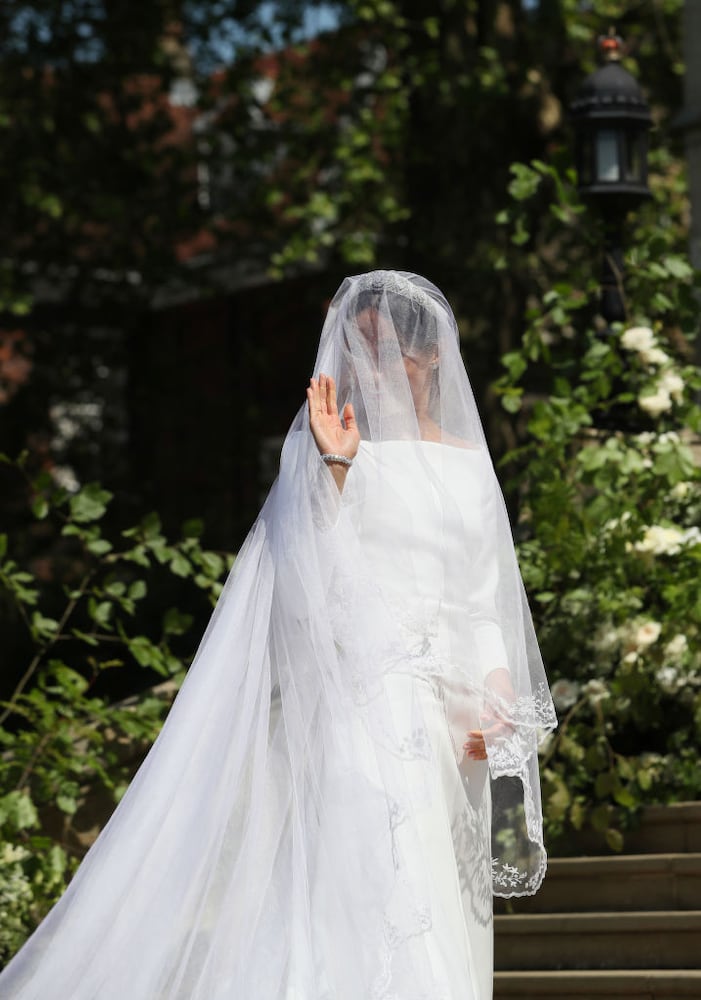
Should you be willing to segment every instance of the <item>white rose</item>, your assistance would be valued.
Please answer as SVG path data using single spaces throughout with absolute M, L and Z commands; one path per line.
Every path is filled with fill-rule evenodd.
M 632 666 L 636 663 L 638 659 L 638 655 L 636 651 L 632 650 L 624 655 L 622 659 L 622 663 L 628 666 Z
M 634 544 L 634 550 L 641 552 L 647 552 L 657 555 L 673 555 L 678 554 L 685 540 L 685 533 L 677 528 L 654 525 L 646 529 L 642 539 Z
M 658 386 L 661 391 L 667 393 L 674 400 L 678 402 L 683 398 L 684 382 L 680 375 L 673 371 L 668 371 L 661 374 L 658 382 Z
M 660 348 L 656 346 L 646 349 L 639 351 L 641 360 L 646 364 L 652 366 L 660 366 L 664 365 L 670 361 L 669 355 Z
M 652 443 L 656 439 L 656 435 L 652 432 L 648 431 L 646 432 L 642 432 L 636 435 L 635 438 L 636 441 L 639 445 L 644 447 Z
M 617 629 L 611 627 L 598 630 L 594 638 L 594 644 L 597 649 L 601 651 L 608 652 L 616 648 L 620 642 L 620 635 Z
M 673 660 L 677 660 L 682 657 L 688 648 L 688 641 L 686 635 L 678 633 L 669 641 L 665 647 L 665 657 Z
M 638 398 L 638 406 L 653 417 L 657 417 L 662 413 L 670 409 L 672 405 L 672 401 L 668 391 L 659 388 L 655 394 L 641 395 Z
M 658 438 L 658 442 L 661 444 L 672 443 L 679 443 L 681 439 L 680 440 L 680 435 L 675 431 L 672 430 L 661 433 Z
M 574 705 L 577 700 L 579 695 L 580 687 L 578 683 L 563 678 L 555 682 L 551 688 L 551 695 L 556 708 L 561 711 L 569 708 Z
M 672 489 L 670 494 L 676 499 L 684 499 L 689 493 L 691 489 L 691 483 L 687 481 L 678 482 Z
M 638 650 L 645 648 L 657 641 L 661 632 L 661 623 L 650 620 L 639 626 L 636 630 L 633 636 L 633 641 Z
M 666 526 L 654 525 L 645 529 L 643 537 L 632 546 L 627 546 L 628 550 L 632 549 L 639 552 L 650 553 L 656 555 L 677 555 L 686 546 L 690 547 L 701 543 L 701 529 L 695 526 L 684 530 L 673 526 Z
M 625 524 L 630 520 L 632 516 L 630 511 L 626 511 L 618 518 L 612 518 L 606 521 L 602 526 L 604 531 L 612 531 L 619 527 L 623 526 Z
M 668 666 L 664 666 L 656 671 L 656 678 L 663 691 L 670 694 L 675 692 L 677 688 L 678 673 L 673 667 Z
M 7 843 L 5 843 L 2 849 L 2 853 L 0 856 L 0 863 L 5 864 L 15 863 L 23 860 L 29 856 L 29 852 L 20 846 Z
M 607 699 L 610 697 L 610 692 L 602 680 L 592 679 L 585 684 L 582 689 L 582 693 L 586 695 L 591 703 L 595 704 Z
M 649 350 L 655 345 L 655 340 L 653 332 L 649 327 L 632 327 L 622 333 L 621 340 L 621 344 L 625 349 L 639 352 Z
M 701 531 L 698 527 L 694 526 L 683 532 L 682 539 L 682 544 L 685 545 L 692 546 L 701 543 Z

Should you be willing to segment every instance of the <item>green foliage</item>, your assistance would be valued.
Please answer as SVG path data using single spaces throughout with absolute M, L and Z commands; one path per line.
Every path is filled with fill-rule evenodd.
M 656 113 L 653 139 L 660 183 L 671 189 L 682 182 L 669 122 L 681 103 L 681 0 L 642 4 L 637 0 L 556 0 L 530 5 L 520 0 L 404 0 L 226 4 L 216 0 L 170 4 L 145 4 L 137 19 L 126 4 L 48 4 L 43 0 L 7 0 L 0 8 L 0 129 L 4 142 L 0 178 L 6 205 L 1 219 L 0 305 L 19 316 L 33 311 L 37 294 L 63 306 L 37 309 L 15 345 L 23 365 L 3 366 L 12 392 L 18 392 L 17 371 L 29 384 L 3 420 L 8 451 L 45 433 L 56 461 L 72 467 L 79 482 L 117 472 L 126 416 L 118 369 L 131 362 L 118 345 L 136 342 L 153 327 L 148 316 L 157 291 L 178 289 L 177 299 L 231 295 L 230 274 L 298 275 L 311 267 L 345 273 L 371 266 L 405 267 L 429 275 L 454 303 L 479 396 L 520 334 L 525 273 L 544 288 L 543 260 L 573 261 L 535 203 L 526 201 L 518 228 L 494 227 L 494 215 L 507 211 L 508 164 L 530 157 L 550 163 L 555 149 L 572 147 L 565 108 L 594 62 L 596 36 L 613 20 L 632 45 L 626 64 L 645 85 Z M 74 438 L 55 433 L 62 403 L 77 409 L 93 400 L 108 417 L 93 424 L 82 416 Z M 315 11 L 333 30 L 309 37 Z M 124 485 L 139 501 L 145 487 L 138 474 Z M 489 397 L 481 400 L 493 430 L 498 423 Z M 582 242 L 567 247 L 585 258 L 590 249 Z M 538 182 L 525 168 L 516 186 Z M 248 417 L 247 435 L 259 433 L 254 420 Z
M 689 403 L 697 374 L 685 361 L 684 347 L 695 324 L 694 282 L 684 256 L 686 201 L 684 171 L 670 135 L 670 120 L 681 104 L 681 1 L 557 0 L 530 6 L 519 0 L 442 0 L 421 4 L 390 0 L 338 3 L 339 29 L 309 43 L 301 26 L 308 9 L 323 4 L 186 2 L 174 20 L 170 4 L 144 4 L 136 20 L 129 5 L 103 5 L 94 17 L 81 5 L 8 2 L 0 12 L 0 129 L 3 135 L 0 303 L 9 316 L 26 317 L 44 285 L 63 307 L 39 312 L 27 329 L 46 330 L 41 351 L 25 331 L 24 358 L 30 367 L 44 357 L 46 382 L 37 382 L 34 405 L 44 411 L 48 400 L 93 398 L 96 381 L 93 361 L 70 368 L 79 351 L 95 351 L 95 325 L 140 334 L 156 288 L 175 287 L 217 294 L 216 275 L 267 270 L 277 277 L 316 265 L 356 269 L 379 264 L 426 271 L 454 301 L 478 388 L 503 354 L 505 374 L 496 389 L 517 437 L 526 418 L 533 444 L 511 455 L 522 496 L 522 556 L 551 673 L 580 686 L 545 768 L 546 807 L 552 830 L 594 822 L 613 840 L 627 790 L 641 800 L 690 792 L 696 768 L 645 715 L 638 666 L 623 673 L 624 628 L 659 620 L 662 632 L 641 656 L 652 691 L 659 693 L 656 671 L 672 666 L 690 679 L 663 707 L 680 711 L 679 732 L 689 734 L 697 641 L 692 595 L 696 547 L 685 543 L 675 555 L 638 550 L 650 527 L 687 532 L 697 516 L 698 488 L 686 441 L 659 435 L 698 427 L 698 411 Z M 159 634 L 143 633 L 137 622 L 157 572 L 215 595 L 223 557 L 200 549 L 196 525 L 185 526 L 180 542 L 168 542 L 154 514 L 116 540 L 102 528 L 109 495 L 96 484 L 64 497 L 43 480 L 32 489 L 31 514 L 44 525 L 62 518 L 67 570 L 61 601 L 28 565 L 17 538 L 0 540 L 0 586 L 14 606 L 32 649 L 26 677 L 6 706 L 3 791 L 29 769 L 20 801 L 59 801 L 71 809 L 84 778 L 112 766 L 95 742 L 115 712 L 92 694 L 101 675 L 131 661 L 165 678 L 179 675 L 185 658 L 174 652 L 188 630 L 188 617 L 166 609 Z M 651 181 L 655 201 L 639 213 L 628 253 L 629 326 L 651 328 L 656 342 L 646 353 L 620 348 L 620 331 L 604 337 L 594 304 L 601 233 L 575 195 L 565 109 L 577 85 L 594 66 L 595 38 L 613 20 L 632 45 L 625 65 L 645 84 L 655 109 Z M 9 854 L 8 883 L 33 906 L 35 873 L 27 858 Z M 27 420 L 26 403 L 5 421 L 21 440 L 37 425 L 54 438 L 55 418 Z M 143 709 L 124 711 L 113 726 L 125 732 L 156 726 L 163 709 L 156 704 L 142 727 Z M 74 730 L 86 741 L 85 772 L 72 773 L 67 762 Z M 619 777 L 623 791 L 605 776 L 648 753 L 664 760 Z M 181 252 L 201 239 L 213 267 L 184 265 Z M 29 823 L 13 832 L 9 847 L 24 852 L 42 828 Z M 191 86 L 195 108 L 168 106 L 174 83 Z M 605 654 L 594 643 L 593 619 L 620 644 Z M 664 650 L 686 631 L 689 646 L 676 667 Z M 606 682 L 610 696 L 593 702 L 588 681 Z M 91 442 L 104 455 L 106 436 L 102 427 Z M 20 760 L 19 772 L 4 769 L 11 756 Z M 191 136 L 185 124 L 192 113 L 199 121 Z
M 0 961 L 9 958 L 63 890 L 77 861 L 49 821 L 53 812 L 63 816 L 63 829 L 70 828 L 70 818 L 99 787 L 106 788 L 116 801 L 134 764 L 133 755 L 155 740 L 169 701 L 149 694 L 113 705 L 99 689 L 104 676 L 137 664 L 176 688 L 184 674 L 196 637 L 189 634 L 193 618 L 174 607 L 162 608 L 160 629 L 155 633 L 143 631 L 143 606 L 159 601 L 153 590 L 163 572 L 188 581 L 214 604 L 221 589 L 221 577 L 231 564 L 231 558 L 202 548 L 199 539 L 202 524 L 187 522 L 179 541 L 171 542 L 162 533 L 159 517 L 152 513 L 114 539 L 104 534 L 111 494 L 93 482 L 72 495 L 54 487 L 46 474 L 32 480 L 21 458 L 13 467 L 24 478 L 32 517 L 55 529 L 53 552 L 58 577 L 50 587 L 14 556 L 7 535 L 0 535 L 0 598 L 12 602 L 29 651 L 26 666 L 9 699 L 0 705 Z
M 624 830 L 641 804 L 697 798 L 701 792 L 695 749 L 701 736 L 701 599 L 698 585 L 701 550 L 701 475 L 699 451 L 701 371 L 690 360 L 698 323 L 698 281 L 683 252 L 683 229 L 672 226 L 662 235 L 655 214 L 666 213 L 673 220 L 679 206 L 678 190 L 639 216 L 627 256 L 628 322 L 608 328 L 596 311 L 597 291 L 573 254 L 568 254 L 569 276 L 559 260 L 551 263 L 551 286 L 531 298 L 522 345 L 502 359 L 505 373 L 495 387 L 507 412 L 516 414 L 527 440 L 505 457 L 519 501 L 518 535 L 521 564 L 561 723 L 544 749 L 542 768 L 545 819 L 552 840 L 588 826 L 615 851 L 624 847 Z M 523 208 L 547 182 L 552 216 L 564 226 L 562 241 L 567 239 L 567 219 L 592 243 L 598 235 L 595 225 L 583 221 L 571 178 L 539 163 L 514 166 L 513 206 L 500 222 L 516 234 L 525 216 Z

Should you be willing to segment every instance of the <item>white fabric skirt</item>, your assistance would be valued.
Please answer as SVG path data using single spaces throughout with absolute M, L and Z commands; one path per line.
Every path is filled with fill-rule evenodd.
M 491 1000 L 493 963 L 489 785 L 486 762 L 456 762 L 466 731 L 479 723 L 468 696 L 437 676 L 392 672 L 383 679 L 394 731 L 407 734 L 406 754 L 392 757 L 392 774 L 404 794 L 403 815 L 386 812 L 383 786 L 377 785 L 385 829 L 360 824 L 358 841 L 354 838 L 355 788 L 367 789 L 376 778 L 378 753 L 351 719 L 337 721 L 349 737 L 317 772 L 321 777 L 319 822 L 307 813 L 303 834 L 289 827 L 291 784 L 283 749 L 270 749 L 268 808 L 252 833 L 258 845 L 279 844 L 274 871 L 257 866 L 243 873 L 235 866 L 244 834 L 245 811 L 232 812 L 217 848 L 207 839 L 208 819 L 203 816 L 199 833 L 189 826 L 195 807 L 192 786 L 170 802 L 163 820 L 153 797 L 161 789 L 146 783 L 147 798 L 131 813 L 124 828 L 107 830 L 98 843 L 104 853 L 88 859 L 72 886 L 23 952 L 10 980 L 0 976 L 0 1000 L 122 1000 L 126 995 L 144 1000 L 352 1000 Z M 154 850 L 144 859 L 140 825 L 158 820 L 188 837 L 199 863 L 177 867 L 164 852 L 156 830 L 149 838 Z M 385 924 L 357 933 L 365 911 L 375 913 L 377 864 L 362 865 L 379 843 L 384 853 L 389 842 L 397 862 L 391 879 L 380 885 Z M 333 850 L 340 817 L 360 863 L 350 876 L 343 851 Z M 290 860 L 293 848 L 310 858 L 306 886 L 293 885 Z M 150 964 L 131 960 L 126 936 L 137 926 Z M 258 927 L 254 946 L 243 950 L 241 944 L 249 927 Z M 349 763 L 364 781 L 344 785 Z M 303 908 L 291 911 L 286 902 L 293 897 L 307 900 Z M 206 789 L 199 814 L 217 799 Z M 272 702 L 271 732 L 281 709 L 278 701 Z M 175 893 L 181 882 L 198 905 Z M 376 844 L 366 840 L 368 828 L 379 838 Z
M 465 691 L 459 696 L 460 718 L 451 711 L 449 689 L 440 677 L 399 671 L 386 676 L 397 731 L 410 731 L 411 720 L 418 708 L 430 736 L 431 756 L 428 773 L 423 757 L 404 761 L 406 785 L 410 792 L 413 821 L 410 837 L 407 827 L 399 822 L 394 833 L 405 867 L 420 866 L 420 871 L 407 871 L 409 881 L 417 876 L 428 892 L 429 912 L 416 937 L 410 937 L 392 952 L 391 988 L 374 994 L 372 1000 L 414 1000 L 415 988 L 407 975 L 406 994 L 397 992 L 397 983 L 402 981 L 402 964 L 409 948 L 419 948 L 427 953 L 436 987 L 435 994 L 419 1000 L 491 1000 L 493 987 L 493 907 L 491 875 L 489 778 L 487 762 L 462 760 L 462 746 L 469 728 L 478 728 L 478 718 Z M 319 985 L 319 1000 L 336 1000 L 333 985 L 334 954 L 345 947 L 344 939 L 336 934 L 326 903 L 335 886 L 336 876 L 321 860 L 316 869 L 312 890 L 316 948 L 314 979 Z M 308 969 L 295 974 L 294 959 L 283 1000 L 310 1000 L 305 989 L 297 986 L 295 981 L 309 983 Z M 456 851 L 461 859 L 470 858 L 472 864 L 458 863 Z M 414 968 L 416 962 L 409 960 L 405 968 Z

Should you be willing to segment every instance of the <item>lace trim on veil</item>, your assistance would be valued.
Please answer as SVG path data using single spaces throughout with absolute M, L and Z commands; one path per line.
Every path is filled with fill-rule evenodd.
M 376 270 L 360 276 L 357 281 L 357 287 L 358 291 L 391 292 L 399 294 L 416 304 L 424 307 L 432 311 L 436 310 L 437 303 L 420 287 L 398 273 L 391 271 Z

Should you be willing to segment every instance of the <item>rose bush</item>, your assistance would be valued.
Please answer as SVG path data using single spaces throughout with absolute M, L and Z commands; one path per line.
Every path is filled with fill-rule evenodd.
M 661 232 L 655 215 L 665 207 L 659 200 L 638 225 L 629 257 L 628 322 L 608 327 L 597 314 L 598 288 L 591 278 L 593 258 L 574 268 L 572 252 L 553 263 L 552 287 L 533 294 L 521 349 L 503 358 L 506 374 L 495 386 L 525 443 L 511 450 L 505 461 L 518 514 L 516 528 L 523 571 L 561 725 L 542 751 L 545 818 L 551 842 L 565 848 L 568 832 L 590 825 L 613 850 L 623 847 L 625 830 L 642 804 L 697 798 L 701 789 L 696 750 L 701 734 L 701 505 L 699 371 L 690 361 L 699 318 L 693 291 L 697 279 L 680 251 L 679 230 Z M 500 220 L 522 239 L 530 200 L 543 197 L 548 184 L 565 245 L 569 239 L 596 247 L 597 232 L 578 204 L 572 176 L 561 177 L 552 167 L 517 165 L 514 209 Z M 537 248 L 537 232 L 528 237 Z

